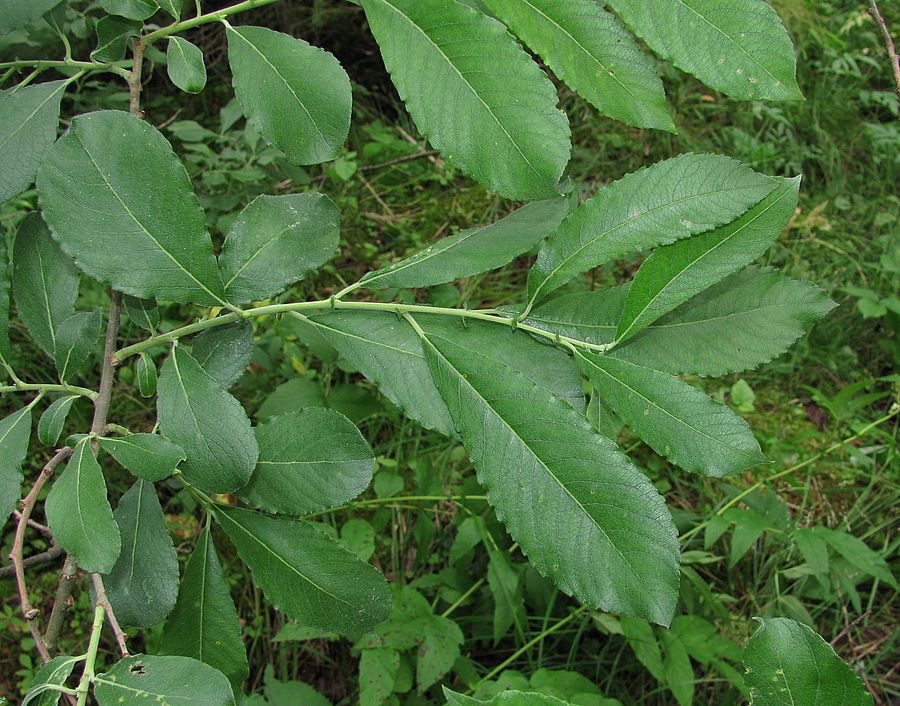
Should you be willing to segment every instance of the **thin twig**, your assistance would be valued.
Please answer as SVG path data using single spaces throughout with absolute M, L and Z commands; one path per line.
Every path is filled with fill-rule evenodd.
M 129 89 L 129 107 L 131 114 L 138 118 L 142 118 L 143 114 L 140 108 L 140 96 L 142 88 L 142 68 L 145 45 L 141 39 L 135 37 L 133 48 L 133 67 L 130 73 L 127 81 Z
M 122 658 L 129 657 L 127 646 L 127 634 L 124 633 L 117 620 L 111 605 L 108 599 L 101 575 L 96 573 L 91 575 L 96 595 L 96 604 L 103 607 L 110 625 L 114 633 Z
M 115 353 L 120 321 L 122 294 L 113 290 L 111 297 L 105 340 L 103 364 L 99 393 L 94 403 L 95 407 L 91 430 L 95 434 L 102 435 L 105 430 L 111 397 L 114 378 L 114 365 L 113 354 Z
M 869 13 L 879 27 L 883 35 L 893 73 L 897 95 L 900 96 L 900 57 L 897 52 L 895 45 L 885 21 L 879 10 L 876 0 L 870 0 L 870 6 Z
M 23 552 L 25 535 L 32 510 L 43 487 L 54 473 L 56 468 L 70 456 L 73 451 L 70 447 L 60 448 L 43 469 L 36 480 L 31 490 L 22 502 L 21 516 L 17 525 L 12 551 L 9 556 L 14 566 L 18 591 L 23 614 L 27 622 L 37 649 L 44 664 L 50 661 L 50 655 L 42 637 L 36 621 L 39 611 L 31 607 L 25 578 Z
M 48 650 L 52 656 L 57 652 L 58 642 L 64 623 L 64 619 L 69 606 L 72 592 L 78 572 L 77 562 L 72 555 L 68 555 L 62 569 L 54 603 L 45 633 L 44 638 Z
M 63 555 L 64 551 L 61 546 L 55 545 L 43 552 L 27 557 L 23 559 L 23 568 L 28 569 L 45 564 L 50 563 L 54 561 Z M 0 568 L 0 580 L 6 579 L 15 575 L 15 566 L 11 564 Z
M 417 153 L 409 154 L 379 163 L 368 165 L 364 165 L 360 167 L 360 171 L 371 171 L 424 158 L 431 158 L 441 154 L 436 150 L 424 150 Z

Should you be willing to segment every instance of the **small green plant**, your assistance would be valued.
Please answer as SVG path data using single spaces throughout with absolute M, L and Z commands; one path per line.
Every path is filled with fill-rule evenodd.
M 529 202 L 497 222 L 447 237 L 414 255 L 303 302 L 279 299 L 288 288 L 324 267 L 340 244 L 340 213 L 324 193 L 258 195 L 234 215 L 216 204 L 205 214 L 182 162 L 160 130 L 142 119 L 142 73 L 149 51 L 165 42 L 168 77 L 183 92 L 202 92 L 207 80 L 202 51 L 180 35 L 207 23 L 224 25 L 237 105 L 270 147 L 250 145 L 255 164 L 315 165 L 340 158 L 350 125 L 352 83 L 334 56 L 293 37 L 261 27 L 232 25 L 235 15 L 273 0 L 251 0 L 184 19 L 180 0 L 104 0 L 94 21 L 98 45 L 87 61 L 70 56 L 65 5 L 45 0 L 6 11 L 1 32 L 44 18 L 63 40 L 65 58 L 4 61 L 4 80 L 22 79 L 0 95 L 0 149 L 5 169 L 0 199 L 12 198 L 35 181 L 40 209 L 23 218 L 2 264 L 0 355 L 8 380 L 1 392 L 29 400 L 0 422 L 0 510 L 6 518 L 21 500 L 12 552 L 21 606 L 42 662 L 26 701 L 116 704 L 158 701 L 230 705 L 249 672 L 239 622 L 211 533 L 213 523 L 227 535 L 268 601 L 303 628 L 357 637 L 364 706 L 436 684 L 459 656 L 461 629 L 410 587 L 392 590 L 351 536 L 339 541 L 315 525 L 314 516 L 351 502 L 369 486 L 377 463 L 368 442 L 344 413 L 315 406 L 273 415 L 255 427 L 231 389 L 254 352 L 253 322 L 266 316 L 291 319 L 302 340 L 323 342 L 372 382 L 413 421 L 463 442 L 495 514 L 534 569 L 584 605 L 556 626 L 586 615 L 618 614 L 623 635 L 659 635 L 664 653 L 638 655 L 683 704 L 691 701 L 690 658 L 708 661 L 737 683 L 733 644 L 697 645 L 710 626 L 676 614 L 682 570 L 678 531 L 660 492 L 603 430 L 623 423 L 662 457 L 698 476 L 723 477 L 768 462 L 746 421 L 681 376 L 714 377 L 753 369 L 782 354 L 834 305 L 818 287 L 752 264 L 783 232 L 797 205 L 801 177 L 768 177 L 722 155 L 684 154 L 623 177 L 580 204 L 562 179 L 570 154 L 569 125 L 551 82 L 509 31 L 516 33 L 563 80 L 606 116 L 640 127 L 675 131 L 660 80 L 626 25 L 655 51 L 719 91 L 744 99 L 799 100 L 792 45 L 776 13 L 761 0 L 742 0 L 723 11 L 718 3 L 612 0 L 612 15 L 591 0 L 361 0 L 389 71 L 416 124 L 448 162 L 504 197 Z M 792 621 L 768 620 L 743 654 L 751 693 L 761 706 L 796 688 L 813 704 L 818 692 L 843 694 L 828 704 L 871 704 L 862 683 L 818 636 Z M 499 268 L 537 249 L 519 306 L 475 309 L 378 299 L 380 290 L 425 290 Z M 41 498 L 52 538 L 67 554 L 60 596 L 42 630 L 41 611 L 30 604 L 23 551 L 30 516 Z M 203 528 L 182 577 L 154 484 L 173 477 L 198 506 Z M 79 81 L 105 73 L 125 79 L 131 110 L 99 110 L 74 116 L 57 140 L 61 99 Z M 66 600 L 78 568 L 89 573 L 96 601 L 88 645 L 82 655 L 56 655 Z M 141 396 L 156 399 L 157 423 L 141 432 L 108 417 L 118 366 L 128 361 Z M 55 365 L 57 381 L 21 380 L 7 331 L 10 271 L 17 320 Z M 90 428 L 64 439 L 22 499 L 23 473 L 36 412 L 38 442 L 51 449 L 59 444 L 69 411 L 83 398 L 95 407 Z M 603 704 L 602 694 L 554 686 L 562 678 L 533 675 L 511 692 L 486 694 L 491 703 L 554 703 L 583 695 Z M 651 253 L 628 285 L 584 293 L 565 288 L 579 276 L 625 255 Z M 725 507 L 706 527 L 736 528 L 732 552 L 747 548 L 769 525 Z M 123 626 L 149 628 L 165 621 L 159 655 L 129 655 Z M 106 455 L 136 478 L 113 511 L 106 493 Z M 105 309 L 77 310 L 81 274 L 111 288 Z M 215 189 L 249 165 L 195 149 L 191 160 L 203 166 L 236 162 L 203 183 Z M 518 582 L 495 543 L 487 580 L 498 595 Z M 185 123 L 169 126 L 180 141 L 217 150 L 225 138 Z M 102 625 L 113 629 L 123 658 L 107 668 L 96 663 Z M 823 545 L 846 555 L 838 535 L 808 533 L 802 546 L 820 560 Z M 196 307 L 189 322 L 164 326 L 159 302 Z M 105 319 L 100 382 L 80 375 L 100 344 Z M 147 337 L 120 345 L 123 313 Z M 773 670 L 773 655 L 795 652 L 800 644 L 810 652 Z M 209 234 L 210 220 L 228 226 L 220 248 Z M 380 472 L 374 484 L 388 498 L 394 478 Z M 512 607 L 494 620 L 507 629 L 518 620 Z M 450 704 L 485 703 L 447 690 Z M 896 587 L 891 571 L 878 563 L 876 578 Z M 346 154 L 336 176 L 348 178 L 355 164 Z M 66 78 L 36 83 L 51 68 Z

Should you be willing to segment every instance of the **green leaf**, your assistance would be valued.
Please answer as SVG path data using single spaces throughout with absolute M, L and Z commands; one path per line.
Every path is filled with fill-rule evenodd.
M 737 220 L 707 233 L 660 248 L 651 255 L 641 267 L 629 288 L 622 317 L 617 328 L 617 340 L 626 339 L 697 294 L 717 283 L 725 277 L 749 264 L 767 250 L 783 231 L 794 212 L 799 194 L 800 177 L 783 180 L 778 188 Z
M 203 53 L 196 45 L 180 37 L 170 36 L 167 49 L 167 74 L 174 85 L 184 92 L 194 94 L 202 92 L 207 82 L 207 73 Z
M 444 238 L 412 256 L 380 270 L 367 274 L 361 281 L 366 287 L 375 289 L 427 287 L 482 273 L 505 265 L 530 250 L 557 228 L 568 210 L 568 200 L 564 197 L 528 204 L 492 224 L 462 231 L 456 235 Z
M 604 10 L 595 0 L 484 0 L 485 4 L 529 46 L 538 53 L 556 74 L 604 115 L 631 125 L 675 132 L 675 127 L 668 113 L 663 85 L 657 75 L 654 62 L 642 52 L 637 43 L 617 18 Z
M 94 694 L 99 706 L 131 706 L 144 703 L 177 704 L 181 706 L 234 706 L 234 696 L 228 680 L 222 673 L 203 663 L 188 657 L 135 655 L 118 661 L 108 672 L 94 676 Z
M 551 578 L 561 590 L 601 610 L 639 615 L 665 625 L 671 620 L 678 593 L 679 552 L 675 529 L 664 502 L 652 484 L 616 448 L 612 442 L 596 433 L 583 416 L 515 371 L 471 349 L 462 347 L 429 333 L 425 350 L 434 379 L 448 406 L 497 515 L 540 573 Z
M 157 434 L 138 433 L 123 437 L 99 439 L 100 446 L 118 462 L 137 477 L 150 482 L 160 481 L 170 476 L 178 464 L 186 458 L 185 452 L 177 445 L 168 439 Z
M 614 182 L 569 214 L 540 250 L 528 280 L 528 300 L 532 305 L 580 273 L 622 256 L 677 241 L 730 222 L 771 192 L 777 184 L 775 180 L 755 172 L 732 159 L 716 155 L 688 153 L 650 166 Z
M 662 654 L 652 626 L 644 620 L 638 619 L 628 616 L 621 616 L 620 623 L 622 632 L 638 660 L 650 673 L 656 680 L 665 683 L 665 669 Z
M 156 304 L 153 300 L 142 299 L 130 296 L 125 296 L 124 299 L 125 310 L 130 320 L 137 326 L 152 333 L 158 328 L 160 320 L 159 310 Z
M 244 209 L 231 226 L 219 260 L 228 301 L 239 304 L 276 295 L 318 268 L 333 257 L 339 244 L 340 216 L 336 206 L 328 197 L 317 192 L 279 196 L 259 196 Z
M 109 600 L 120 623 L 124 625 L 149 628 L 161 622 L 174 608 L 178 591 L 179 570 L 175 551 L 153 483 L 140 479 L 122 496 L 114 515 L 122 537 L 122 550 L 116 563 L 104 580 Z
M 442 687 L 448 706 L 574 706 L 569 703 L 545 694 L 507 690 L 501 692 L 487 700 L 481 700 L 452 691 L 446 687 Z
M 78 294 L 79 276 L 72 262 L 53 240 L 45 223 L 37 213 L 31 213 L 19 225 L 13 250 L 13 292 L 18 315 L 34 341 L 49 355 L 53 358 L 56 345 L 56 332 L 60 324 L 74 313 L 74 304 Z
M 814 527 L 812 531 L 826 542 L 851 565 L 896 589 L 898 584 L 885 559 L 878 553 L 869 548 L 862 540 L 846 532 L 819 527 Z
M 173 17 L 176 21 L 180 20 L 183 10 L 183 0 L 155 0 L 158 5 L 166 12 Z
M 153 361 L 147 354 L 142 352 L 139 356 L 135 368 L 135 375 L 138 385 L 139 391 L 142 397 L 149 398 L 155 394 L 157 386 L 157 374 L 156 367 Z
M 669 631 L 660 631 L 660 640 L 664 648 L 664 671 L 666 683 L 680 706 L 691 706 L 694 698 L 694 683 L 695 677 L 689 654 L 685 646 L 677 635 L 673 634 Z
M 96 48 L 91 53 L 91 60 L 99 62 L 113 62 L 121 60 L 127 51 L 129 39 L 138 36 L 141 30 L 142 22 L 132 20 L 117 16 L 111 15 L 100 18 L 96 24 L 96 30 L 98 43 Z
M 9 326 L 10 308 L 10 288 L 11 284 L 9 262 L 6 239 L 5 237 L 0 237 L 0 362 L 8 362 L 10 358 Z
M 665 373 L 606 356 L 578 352 L 576 357 L 583 372 L 615 412 L 639 436 L 657 452 L 688 471 L 716 477 L 734 473 L 767 461 L 748 424 L 727 407 L 714 401 L 701 391 Z
M 416 630 L 421 637 L 421 642 L 417 650 L 416 669 L 416 681 L 418 693 L 423 693 L 450 671 L 460 654 L 460 648 L 464 641 L 464 636 L 458 625 L 448 618 L 436 614 L 420 618 L 415 621 Z
M 109 14 L 124 17 L 132 20 L 141 21 L 149 18 L 156 13 L 160 6 L 155 0 L 100 0 L 100 6 Z
M 344 416 L 332 410 L 320 408 L 308 408 L 271 419 L 254 430 L 260 453 L 255 471 L 248 485 L 240 493 L 241 500 L 269 512 L 301 515 L 337 506 L 352 500 L 365 490 L 371 481 L 375 465 L 374 454 L 356 427 Z
M 360 706 L 382 706 L 393 692 L 396 676 L 400 666 L 400 655 L 396 650 L 388 648 L 363 649 L 360 658 L 359 672 L 360 690 Z
M 345 634 L 357 634 L 367 631 L 388 617 L 390 606 L 390 592 L 384 577 L 373 567 L 361 561 L 329 537 L 308 523 L 268 517 L 259 513 L 242 509 L 217 506 L 214 510 L 215 517 L 232 540 L 241 558 L 252 570 L 256 584 L 263 590 L 268 600 L 287 616 L 306 625 Z
M 92 452 L 90 439 L 86 437 L 77 444 L 62 475 L 56 480 L 47 497 L 45 508 L 48 523 L 58 544 L 77 560 L 78 566 L 91 573 L 108 573 L 116 563 L 121 549 L 121 538 L 107 496 L 105 479 L 103 473 Z
M 298 411 L 306 407 L 326 407 L 323 389 L 319 384 L 309 378 L 301 377 L 295 377 L 278 386 L 266 399 L 256 412 L 255 416 L 258 421 L 263 422 L 273 417 Z
M 374 528 L 367 520 L 360 518 L 353 518 L 344 523 L 341 528 L 340 543 L 362 561 L 368 562 L 375 550 L 376 533 Z
M 5 523 L 21 496 L 21 488 L 23 479 L 22 464 L 27 454 L 31 434 L 32 418 L 30 407 L 25 407 L 0 420 L 0 519 Z
M 60 438 L 66 420 L 73 403 L 78 399 L 77 394 L 56 399 L 43 413 L 38 424 L 38 438 L 41 443 L 50 446 L 55 446 Z
M 204 214 L 184 169 L 165 137 L 147 122 L 120 111 L 102 111 L 75 117 L 69 130 L 48 153 L 38 174 L 38 188 L 44 215 L 58 241 L 83 271 L 124 293 L 139 297 L 209 305 L 223 305 L 224 291 L 219 277 Z M 140 169 L 135 168 L 133 155 L 140 155 Z
M 60 380 L 67 380 L 79 374 L 95 349 L 101 333 L 102 315 L 99 309 L 92 312 L 78 312 L 61 322 L 56 332 L 55 355 L 56 365 Z
M 496 192 L 510 199 L 531 200 L 552 197 L 559 192 L 558 183 L 570 156 L 570 133 L 566 115 L 556 108 L 557 96 L 554 86 L 499 22 L 459 3 L 440 0 L 363 0 L 362 4 L 386 66 L 418 128 L 448 161 Z M 500 90 L 501 86 L 513 86 L 514 90 Z
M 60 0 L 35 0 L 31 2 L 22 2 L 22 0 L 0 0 L 0 36 L 7 34 L 28 24 L 38 19 L 44 14 L 59 4 Z M 0 197 L 0 201 L 6 200 Z
M 230 592 L 229 584 L 218 558 L 208 525 L 199 538 L 192 554 L 187 563 L 177 602 L 166 623 L 162 639 L 161 654 L 187 656 L 206 663 L 225 674 L 236 689 L 247 678 L 249 671 L 246 653 L 242 640 L 240 623 Z
M 334 159 L 340 155 L 349 131 L 352 99 L 350 81 L 345 71 L 333 55 L 302 40 L 266 28 L 249 26 L 233 27 L 227 25 L 229 63 L 232 69 L 234 90 L 248 120 L 265 139 L 284 152 L 290 161 L 303 165 L 317 164 Z
M 525 635 L 525 605 L 522 593 L 521 572 L 513 566 L 504 552 L 500 551 L 491 551 L 489 560 L 487 575 L 488 585 L 494 600 L 493 621 L 492 621 L 494 644 L 500 641 L 507 633 L 514 624 L 518 635 Z
M 224 388 L 229 388 L 242 376 L 250 362 L 254 346 L 252 325 L 245 320 L 237 323 L 216 327 L 200 333 L 192 342 L 191 355 L 204 370 Z
M 806 625 L 786 618 L 758 619 L 761 626 L 749 641 L 744 653 L 745 679 L 750 688 L 753 706 L 779 706 L 790 703 L 796 706 L 871 706 L 873 700 L 862 681 L 825 640 Z
M 717 90 L 739 99 L 774 100 L 792 100 L 803 99 L 795 78 L 796 62 L 791 40 L 778 15 L 764 0 L 735 0 L 725 5 L 714 0 L 610 0 L 609 4 L 624 20 L 657 54 Z
M 271 664 L 266 666 L 264 673 L 265 693 L 265 703 L 269 706 L 332 706 L 331 702 L 310 685 L 300 681 L 292 680 L 282 682 L 275 678 L 274 669 Z M 242 706 L 246 706 L 246 700 Z
M 67 85 L 68 81 L 54 81 L 21 88 L 0 91 L 0 163 L 4 164 L 0 175 L 0 204 L 21 192 L 32 183 L 45 154 L 56 139 L 61 100 Z M 3 8 L 0 12 L 0 18 L 8 11 Z M 18 3 L 26 6 L 35 3 Z M 9 3 L 1 2 L 0 7 Z
M 256 465 L 258 449 L 247 415 L 240 403 L 226 391 L 185 351 L 176 347 L 164 365 L 160 376 L 157 403 L 158 417 L 162 434 L 184 450 L 188 460 L 181 464 L 181 470 L 186 480 L 207 492 L 231 492 L 246 485 Z
M 827 582 L 830 566 L 827 542 L 810 527 L 801 527 L 794 532 L 793 539 L 803 558 L 810 567 L 817 577 L 822 577 Z
M 81 658 L 69 656 L 57 656 L 41 667 L 33 677 L 22 706 L 57 706 L 62 695 L 60 691 L 49 688 L 51 686 L 64 686 L 66 682 Z

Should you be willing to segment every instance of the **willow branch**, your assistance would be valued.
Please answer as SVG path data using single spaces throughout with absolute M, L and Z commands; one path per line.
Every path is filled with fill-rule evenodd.
M 91 575 L 96 595 L 96 605 L 101 607 L 105 610 L 110 626 L 114 633 L 122 658 L 125 658 L 129 656 L 127 645 L 127 636 L 118 623 L 111 605 L 108 599 L 102 577 L 95 573 Z
M 0 386 L 0 394 L 11 393 L 38 392 L 42 393 L 55 392 L 59 392 L 83 396 L 93 400 L 97 397 L 97 392 L 86 388 L 64 384 L 42 383 L 26 383 L 18 381 L 11 385 Z
M 73 556 L 68 555 L 62 569 L 54 603 L 44 636 L 45 643 L 50 654 L 54 655 L 57 651 L 59 638 L 64 624 L 64 619 L 67 611 L 78 570 L 77 564 Z
M 869 13 L 881 30 L 884 40 L 892 70 L 897 94 L 900 96 L 900 60 L 892 37 L 885 21 L 879 10 L 876 0 L 870 0 L 870 6 Z
M 234 14 L 270 4 L 278 0 L 246 0 L 237 4 L 194 17 L 190 19 L 176 22 L 149 33 L 141 38 L 144 43 L 148 45 L 159 39 L 197 27 L 205 24 L 222 21 Z
M 55 545 L 43 552 L 24 558 L 22 563 L 24 569 L 28 569 L 50 563 L 54 561 L 63 555 L 64 551 L 61 546 Z M 3 580 L 15 576 L 15 566 L 11 564 L 0 568 L 0 580 Z

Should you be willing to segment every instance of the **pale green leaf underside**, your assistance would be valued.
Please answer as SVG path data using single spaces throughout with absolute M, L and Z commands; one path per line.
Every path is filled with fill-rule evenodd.
M 224 292 L 216 265 L 205 216 L 183 167 L 165 137 L 147 122 L 120 111 L 101 111 L 75 117 L 69 130 L 46 155 L 38 175 L 38 189 L 44 216 L 62 247 L 86 273 L 124 293 L 138 297 L 207 305 L 223 304 Z M 135 155 L 140 155 L 140 168 L 136 168 Z
M 871 706 L 873 700 L 859 676 L 835 653 L 833 647 L 806 625 L 786 618 L 759 619 L 761 626 L 748 642 L 742 659 L 747 671 L 744 676 L 750 691 L 753 706 Z
M 720 281 L 728 275 L 751 263 L 771 246 L 783 231 L 793 214 L 799 195 L 800 177 L 785 180 L 770 194 L 737 220 L 707 233 L 658 249 L 642 265 L 629 288 L 622 316 L 617 328 L 617 340 L 624 340 L 694 296 Z
M 165 625 L 160 653 L 166 655 L 180 655 L 200 660 L 225 674 L 236 688 L 248 675 L 249 669 L 238 617 L 230 592 L 229 584 L 218 558 L 208 525 L 199 538 L 187 563 L 177 602 Z
M 135 655 L 121 660 L 105 673 L 96 675 L 94 679 L 94 696 L 100 706 L 119 706 L 144 703 L 151 704 L 170 704 L 180 706 L 234 706 L 234 697 L 232 688 L 224 675 L 206 664 L 187 657 Z
M 43 156 L 56 139 L 61 99 L 68 81 L 54 81 L 26 87 L 0 91 L 0 164 L 4 165 L 0 173 L 0 204 L 21 192 L 33 181 Z M 8 10 L 0 10 L 1 17 Z
M 449 408 L 494 510 L 535 567 L 565 592 L 598 609 L 637 615 L 664 625 L 670 622 L 677 598 L 679 550 L 674 525 L 663 500 L 653 486 L 610 441 L 595 432 L 583 416 L 508 367 L 439 336 L 428 334 L 425 349 L 432 375 Z
M 371 481 L 375 465 L 374 454 L 356 426 L 341 414 L 329 409 L 311 407 L 273 418 L 254 430 L 260 451 L 258 463 L 249 484 L 239 492 L 243 501 L 269 512 L 301 515 L 337 506 L 352 500 L 365 490 Z
M 207 74 L 202 51 L 192 43 L 182 38 L 173 36 L 168 38 L 167 57 L 167 73 L 174 85 L 185 92 L 194 94 L 199 93 L 204 89 L 207 79 Z
M 64 471 L 55 482 L 47 498 L 45 507 L 48 523 L 57 542 L 70 554 L 74 556 L 79 566 L 86 571 L 94 573 L 108 573 L 116 563 L 121 549 L 121 539 L 106 492 L 106 486 L 102 470 L 93 455 L 89 438 L 85 437 L 76 447 Z
M 717 155 L 688 153 L 656 164 L 624 177 L 605 188 L 570 214 L 547 240 L 541 249 L 528 279 L 528 301 L 532 305 L 579 274 L 616 258 L 680 240 L 730 222 L 771 192 L 778 185 L 775 180 L 755 172 L 732 159 Z
M 713 476 L 732 474 L 766 461 L 748 424 L 724 405 L 716 402 L 699 390 L 665 373 L 606 356 L 577 353 L 582 370 L 602 396 L 604 400 L 627 425 L 657 452 L 688 471 Z
M 499 22 L 459 3 L 440 0 L 363 0 L 362 4 L 386 66 L 418 128 L 448 160 L 498 194 L 513 199 L 529 200 L 553 197 L 570 154 L 570 132 L 566 116 L 556 108 L 557 96 L 553 85 Z
M 290 618 L 304 625 L 345 634 L 361 634 L 386 619 L 390 608 L 390 592 L 384 577 L 373 567 L 361 561 L 336 542 L 310 524 L 299 521 L 273 518 L 248 510 L 220 506 L 215 508 L 215 517 L 234 543 L 241 558 L 253 571 L 254 579 L 272 604 Z
M 267 28 L 250 26 L 232 27 L 227 28 L 229 62 L 232 70 L 235 93 L 250 123 L 272 144 L 283 151 L 291 162 L 305 165 L 318 164 L 338 157 L 349 132 L 352 99 L 350 82 L 347 74 L 333 55 L 302 40 Z
M 419 288 L 433 286 L 498 268 L 530 250 L 557 228 L 568 210 L 568 199 L 561 197 L 528 204 L 492 224 L 465 230 L 456 235 L 444 238 L 412 256 L 382 269 L 368 274 L 361 280 L 366 287 L 378 289 L 395 288 Z
M 608 355 L 648 367 L 675 374 L 694 374 L 716 377 L 755 368 L 780 356 L 819 319 L 825 316 L 835 305 L 821 289 L 809 283 L 788 278 L 776 270 L 751 266 L 697 295 L 617 346 Z M 524 323 L 593 344 L 608 344 L 614 341 L 616 329 L 624 307 L 628 284 L 610 289 L 565 295 L 552 299 L 533 310 Z
M 25 407 L 0 420 L 0 527 L 1 529 L 21 496 L 23 476 L 21 465 L 27 454 L 31 435 L 32 417 L 30 408 Z
M 778 15 L 765 0 L 730 0 L 726 3 L 716 0 L 609 0 L 609 4 L 642 39 L 659 55 L 681 69 L 692 74 L 711 87 L 739 99 L 786 100 L 803 99 L 795 78 L 796 61 L 791 40 Z
M 630 125 L 676 132 L 668 112 L 662 83 L 657 75 L 653 61 L 643 53 L 634 39 L 617 18 L 604 10 L 596 0 L 485 0 L 486 5 L 516 33 L 526 44 L 540 55 L 558 76 L 605 115 Z

